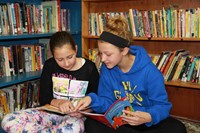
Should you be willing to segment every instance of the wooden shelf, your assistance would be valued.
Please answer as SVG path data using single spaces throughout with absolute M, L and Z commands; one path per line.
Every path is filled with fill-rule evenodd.
M 141 41 L 145 40 L 144 41 L 148 40 L 149 41 L 193 41 L 200 42 L 200 38 L 164 38 L 156 37 L 158 38 L 154 37 L 148 37 L 150 38 L 146 37 L 133 37 L 133 40 L 137 40 Z M 100 37 L 98 36 L 84 35 L 82 35 L 82 38 L 93 39 L 97 39 Z
M 200 90 L 200 84 L 189 82 L 175 81 L 169 81 L 164 83 L 166 84 L 164 85 L 171 86 L 182 87 L 187 88 L 196 89 Z

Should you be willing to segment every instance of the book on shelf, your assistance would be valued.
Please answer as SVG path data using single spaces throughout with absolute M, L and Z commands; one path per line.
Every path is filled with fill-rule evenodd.
M 179 78 L 179 76 L 183 68 L 183 66 L 188 56 L 187 54 L 186 56 L 184 56 L 180 57 L 180 60 L 177 67 L 175 74 L 173 76 L 172 80 L 178 80 Z
M 160 69 L 161 72 L 163 73 L 168 62 L 173 53 L 173 52 L 170 51 L 168 55 L 167 56 L 167 57 L 164 62 Z
M 162 51 L 162 53 L 161 53 L 159 58 L 156 64 L 157 67 L 160 71 L 163 64 L 168 56 L 170 52 L 168 51 Z
M 186 60 L 181 71 L 179 76 L 179 80 L 181 80 L 182 81 L 184 77 L 185 79 L 185 74 L 183 73 L 187 73 L 184 71 L 187 71 L 187 68 L 190 62 L 191 56 L 187 56 Z
M 181 53 L 182 53 L 186 50 L 182 49 L 181 49 L 174 51 L 174 55 L 171 57 L 174 57 L 170 60 L 169 64 L 170 63 L 168 67 L 168 69 L 165 76 L 165 80 L 168 81 L 169 79 L 169 77 L 176 62 Z
M 190 59 L 185 63 L 187 63 L 182 76 L 181 81 L 186 82 L 187 82 L 187 78 L 189 73 L 189 71 L 191 67 L 194 57 L 193 55 L 190 55 Z
M 177 56 L 178 57 L 175 57 L 171 65 L 173 65 L 172 68 L 172 69 L 167 80 L 167 81 L 172 80 L 173 77 L 176 71 L 180 60 L 182 56 L 184 56 L 189 55 L 189 51 L 184 51 L 180 52 Z
M 3 47 L 3 53 L 4 59 L 5 73 L 6 76 L 11 76 L 10 70 L 9 61 L 8 54 L 7 47 Z
M 193 72 L 196 62 L 197 58 L 195 57 L 194 57 L 191 63 L 191 66 L 189 70 L 188 69 L 187 81 L 191 81 L 192 76 Z
M 156 65 L 156 64 L 158 61 L 160 57 L 160 54 L 154 54 L 156 55 L 152 54 L 154 55 L 150 54 L 151 59 L 154 65 Z
M 52 26 L 52 30 L 49 31 L 55 32 L 59 30 L 61 28 L 58 26 L 61 26 L 57 23 L 60 23 L 60 19 L 58 22 L 58 9 L 57 5 L 58 7 L 57 1 L 45 1 L 40 3 L 44 6 L 43 7 L 44 11 L 47 7 L 47 9 L 51 9 L 51 13 L 47 15 L 51 15 L 50 16 L 52 15 L 51 20 L 50 19 L 48 20 L 51 24 Z
M 133 14 L 133 9 L 129 9 L 129 13 L 130 21 L 130 28 L 131 26 L 133 36 L 136 36 L 135 26 Z
M 12 60 L 13 60 L 14 72 L 15 74 L 19 74 L 19 64 L 17 52 L 17 45 L 12 45 L 11 47 L 10 45 L 10 49 Z
M 4 62 L 5 62 L 3 50 L 3 47 L 0 47 L 0 78 L 2 78 L 5 74 L 5 67 Z
M 99 52 L 98 48 L 93 48 L 88 50 L 88 53 L 89 57 L 88 55 L 89 60 L 93 61 L 95 64 L 99 72 L 102 65 L 102 62 L 100 56 L 99 57 Z
M 194 69 L 192 76 L 192 82 L 195 83 L 199 83 L 200 67 L 200 57 L 198 54 L 197 58 Z
M 150 24 L 149 20 L 148 11 L 142 11 L 142 16 L 143 24 L 144 28 L 143 26 L 144 30 L 144 35 L 147 37 L 151 37 Z
M 9 107 L 6 99 L 6 92 L 5 92 L 2 90 L 0 90 L 0 100 L 2 105 L 0 106 L 2 106 L 5 113 L 6 114 L 10 113 Z
M 137 15 L 138 15 L 138 26 L 139 36 L 142 37 L 145 35 L 144 32 L 144 26 L 143 22 L 142 13 L 140 10 Z
M 153 37 L 154 33 L 154 29 L 153 16 L 152 11 L 148 11 L 149 24 L 150 30 L 150 36 Z
M 10 113 L 14 112 L 14 104 L 15 100 L 14 102 L 13 92 L 11 88 L 11 86 L 3 89 L 2 89 L 6 95 L 7 105 L 9 110 L 9 114 Z

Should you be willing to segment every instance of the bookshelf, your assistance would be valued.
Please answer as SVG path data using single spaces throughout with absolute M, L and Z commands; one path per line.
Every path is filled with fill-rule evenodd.
M 116 12 L 128 12 L 129 9 L 148 10 L 160 10 L 164 7 L 165 8 L 173 7 L 177 9 L 181 9 L 194 8 L 200 7 L 199 0 L 195 0 L 191 1 L 187 0 L 162 0 L 164 1 L 156 0 L 114 0 L 116 1 L 108 0 L 82 0 L 82 56 L 88 58 L 88 49 L 97 47 L 97 42 L 98 36 L 93 36 L 89 34 L 89 13 Z M 176 81 L 170 81 L 165 83 L 169 98 L 173 105 L 173 107 L 170 113 L 171 115 L 191 120 L 200 122 L 200 116 L 199 112 L 200 108 L 200 93 L 200 84 L 196 84 L 188 82 L 187 83 Z M 178 37 L 174 38 L 152 37 L 133 37 L 134 41 L 134 45 L 138 45 L 142 46 L 146 49 L 149 54 L 159 54 L 163 51 L 168 51 L 166 50 L 172 51 L 176 50 L 181 49 L 189 50 L 191 55 L 199 55 L 200 44 L 200 38 L 186 38 Z
M 38 44 L 38 40 L 44 38 L 48 38 L 54 33 L 31 33 L 33 34 L 24 33 L 24 34 L 6 35 L 0 35 L 0 46 L 20 45 L 27 44 L 25 45 Z M 16 84 L 22 83 L 26 81 L 39 79 L 40 77 L 41 71 L 32 71 L 34 72 L 29 72 L 14 76 L 5 76 L 1 78 L 0 79 L 0 89 L 2 89 L 5 87 L 10 86 Z M 40 4 L 41 2 L 41 0 L 36 0 L 32 1 L 28 0 L 23 1 L 27 4 Z M 2 0 L 1 3 L 11 3 L 18 2 L 20 1 L 12 0 Z
M 70 11 L 70 32 L 73 36 L 77 44 L 79 49 L 78 52 L 78 56 L 81 56 L 82 53 L 81 46 L 81 4 L 80 0 L 60 0 L 61 4 L 61 9 L 69 9 Z M 52 35 L 54 33 L 30 33 L 32 34 L 24 33 L 26 34 L 14 35 L 0 35 L 0 46 L 20 45 L 25 44 L 27 45 L 32 44 L 38 44 L 40 39 L 49 39 Z M 14 76 L 5 76 L 2 78 L 0 78 L 0 89 L 11 86 L 17 84 L 23 83 L 23 82 L 35 80 L 40 78 L 41 73 L 41 69 L 40 71 L 35 71 L 29 72 L 22 74 Z M 27 4 L 34 4 L 38 5 L 45 0 L 22 0 Z M 8 3 L 21 2 L 23 1 L 15 0 L 1 0 L 0 4 L 3 3 Z M 0 132 L 4 132 L 1 127 L 0 125 Z M 0 123 L 1 125 L 1 121 L 0 119 Z
M 69 9 L 70 11 L 70 32 L 73 36 L 79 48 L 78 53 L 79 57 L 81 54 L 81 16 L 81 4 L 80 0 L 60 0 L 61 4 L 61 9 Z M 29 45 L 34 44 L 38 44 L 40 39 L 49 39 L 53 33 L 33 33 L 29 34 L 27 33 L 23 33 L 25 34 L 13 35 L 0 35 L 0 46 L 20 45 L 24 44 Z M 11 85 L 21 83 L 26 81 L 38 79 L 40 78 L 41 70 L 39 71 L 28 72 L 26 73 L 14 76 L 5 76 L 2 78 L 0 78 L 0 89 Z M 33 4 L 38 5 L 45 0 L 33 0 L 35 1 L 29 0 L 24 0 L 25 4 Z M 1 3 L 11 3 L 18 2 L 20 1 L 14 0 L 2 0 Z
M 81 1 L 79 0 L 61 0 L 61 8 L 65 8 L 70 10 L 70 32 L 73 36 L 78 46 L 78 56 L 81 56 L 82 54 L 81 38 Z

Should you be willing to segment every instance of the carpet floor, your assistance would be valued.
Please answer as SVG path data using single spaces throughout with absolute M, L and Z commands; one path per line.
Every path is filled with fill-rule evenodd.
M 200 133 L 200 123 L 197 123 L 184 120 L 179 120 L 183 122 L 182 123 L 186 126 L 187 132 L 188 133 Z

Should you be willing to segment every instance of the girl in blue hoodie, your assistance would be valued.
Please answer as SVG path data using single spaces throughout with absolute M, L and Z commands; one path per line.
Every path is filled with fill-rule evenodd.
M 168 100 L 167 92 L 166 91 L 163 76 L 161 73 L 151 61 L 151 60 L 144 48 L 137 46 L 132 45 L 132 36 L 128 29 L 128 24 L 123 17 L 117 16 L 119 17 L 110 18 L 107 23 L 107 24 L 98 41 L 98 46 L 103 64 L 103 65 L 100 71 L 100 77 L 98 89 L 98 95 L 94 93 L 89 93 L 86 97 L 79 101 L 76 109 L 81 109 L 90 106 L 92 110 L 98 113 L 105 113 L 111 105 L 118 99 L 126 96 L 128 98 L 134 109 L 134 112 L 124 110 L 123 112 L 129 115 L 122 115 L 123 120 L 129 124 L 121 126 L 115 130 L 101 123 L 89 118 L 86 121 L 86 132 L 89 133 L 115 133 L 113 132 L 122 133 L 162 133 L 186 133 L 185 126 L 179 121 L 169 116 L 170 109 L 172 108 L 172 104 Z

